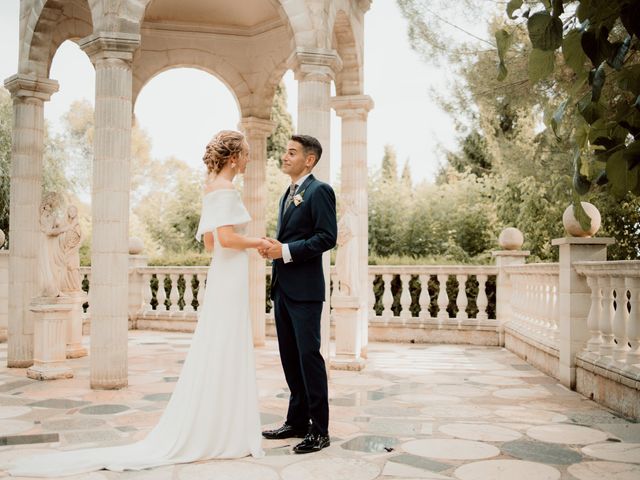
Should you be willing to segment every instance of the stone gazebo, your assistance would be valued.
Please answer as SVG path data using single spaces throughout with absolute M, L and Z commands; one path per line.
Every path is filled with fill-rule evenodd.
M 58 89 L 58 83 L 49 77 L 51 62 L 62 41 L 75 40 L 91 59 L 96 70 L 95 137 L 92 187 L 91 380 L 92 388 L 119 388 L 127 385 L 127 363 L 129 164 L 133 103 L 146 83 L 163 71 L 178 67 L 195 67 L 211 73 L 224 82 L 236 98 L 241 117 L 240 128 L 246 132 L 254 157 L 245 176 L 245 200 L 253 219 L 250 230 L 251 235 L 265 234 L 265 210 L 266 140 L 275 125 L 269 118 L 275 89 L 287 69 L 293 69 L 299 86 L 297 131 L 318 137 L 327 150 L 315 173 L 323 180 L 329 180 L 330 111 L 332 107 L 342 119 L 342 195 L 351 197 L 359 221 L 360 278 L 365 292 L 367 280 L 367 203 L 366 132 L 367 114 L 374 103 L 363 91 L 364 14 L 370 7 L 371 0 L 180 0 L 21 0 L 19 72 L 4 82 L 14 101 L 14 119 L 10 225 L 11 234 L 8 345 L 8 367 L 27 367 L 33 363 L 34 327 L 28 304 L 37 293 L 38 210 L 41 199 L 43 143 L 43 106 Z M 254 257 L 251 266 L 251 309 L 255 344 L 265 343 L 265 268 L 263 260 Z M 328 307 L 323 319 L 324 339 L 323 351 L 328 354 Z M 366 323 L 367 298 L 363 294 L 358 319 Z M 366 332 L 353 341 L 360 350 L 366 347 Z M 336 97 L 331 98 L 331 82 L 335 85 Z

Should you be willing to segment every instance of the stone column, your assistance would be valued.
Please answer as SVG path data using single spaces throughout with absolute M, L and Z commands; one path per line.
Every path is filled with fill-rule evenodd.
M 342 63 L 336 52 L 331 50 L 298 48 L 289 60 L 289 64 L 295 73 L 295 77 L 298 82 L 298 116 L 297 133 L 312 135 L 319 140 L 323 148 L 322 156 L 318 164 L 313 171 L 314 176 L 325 182 L 330 183 L 330 135 L 331 83 L 335 77 L 335 73 L 342 68 Z M 326 302 L 323 310 L 321 328 L 321 352 L 328 364 L 329 358 L 330 328 L 330 255 L 328 251 L 323 257 L 326 289 Z
M 357 238 L 359 256 L 358 260 L 360 283 L 360 294 L 358 310 L 358 328 L 360 332 L 361 351 L 360 356 L 366 359 L 368 340 L 368 303 L 369 291 L 372 287 L 368 280 L 368 200 L 367 137 L 367 119 L 368 113 L 374 106 L 373 100 L 367 95 L 351 95 L 332 98 L 332 106 L 342 120 L 341 185 L 341 199 L 351 198 L 358 218 L 358 234 Z
M 530 253 L 529 251 L 513 250 L 501 250 L 492 252 L 498 269 L 498 273 L 496 277 L 496 319 L 498 324 L 499 342 L 499 346 L 504 346 L 504 324 L 511 319 L 512 310 L 511 307 L 511 290 L 512 286 L 510 277 L 503 267 L 518 265 L 524 265 L 526 262 L 526 258 Z
M 8 313 L 8 300 L 9 278 L 8 274 L 9 252 L 0 248 L 0 343 L 7 342 Z M 0 233 L 0 241 L 3 240 L 4 235 Z
M 51 95 L 58 90 L 58 83 L 52 80 L 39 78 L 25 74 L 17 74 L 5 80 L 5 87 L 11 92 L 13 100 L 13 118 L 12 153 L 10 199 L 10 237 L 9 276 L 11 283 L 9 287 L 8 326 L 8 346 L 7 367 L 26 368 L 33 364 L 34 349 L 34 320 L 28 306 L 32 298 L 37 295 L 37 258 L 39 234 L 39 212 L 41 197 L 43 166 L 42 160 L 44 147 L 44 102 L 49 100 Z
M 573 262 L 588 261 L 606 261 L 607 245 L 615 243 L 612 238 L 598 238 L 567 237 L 552 240 L 552 245 L 559 245 L 559 267 L 560 271 L 559 286 L 559 366 L 558 373 L 560 382 L 570 389 L 575 389 L 576 375 L 575 356 L 584 349 L 589 336 L 587 320 L 591 303 L 591 290 L 584 276 L 578 275 L 573 266 Z
M 130 169 L 130 153 L 132 117 L 132 76 L 131 63 L 133 51 L 138 47 L 140 36 L 131 34 L 104 32 L 84 38 L 80 44 L 95 65 L 96 74 L 95 129 L 92 199 L 92 269 L 91 294 L 92 306 L 90 383 L 93 389 L 115 389 L 127 386 L 128 298 L 128 268 Z
M 252 219 L 248 227 L 248 235 L 256 237 L 264 237 L 266 233 L 266 201 L 267 193 L 266 184 L 267 138 L 274 130 L 275 125 L 274 121 L 252 117 L 244 117 L 240 124 L 240 128 L 245 134 L 250 147 L 250 161 L 244 176 L 243 199 Z M 249 297 L 254 346 L 261 346 L 265 344 L 266 298 L 266 261 L 253 249 L 250 253 L 249 270 Z

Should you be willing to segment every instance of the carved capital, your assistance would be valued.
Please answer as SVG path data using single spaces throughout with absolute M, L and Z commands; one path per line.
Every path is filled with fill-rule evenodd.
M 343 65 L 342 60 L 335 50 L 303 48 L 299 47 L 288 59 L 288 66 L 294 71 L 296 80 L 314 80 L 330 82 L 335 79 L 335 74 L 341 70 Z
M 331 107 L 335 110 L 337 115 L 343 118 L 351 118 L 356 117 L 366 119 L 369 111 L 374 107 L 374 103 L 372 99 L 369 95 L 345 95 L 343 96 L 332 97 L 331 102 Z
M 30 97 L 38 99 L 42 101 L 48 101 L 53 93 L 58 92 L 59 86 L 57 81 L 50 79 L 40 78 L 32 74 L 16 74 L 6 79 L 4 83 L 5 88 L 10 92 L 13 98 L 20 98 L 25 99 Z
M 251 116 L 242 118 L 239 124 L 239 127 L 250 140 L 253 137 L 263 137 L 265 138 L 272 134 L 276 127 L 276 122 L 269 120 Z
M 97 62 L 104 59 L 119 59 L 128 62 L 132 62 L 133 54 L 140 44 L 141 36 L 137 34 L 114 32 L 99 32 L 91 35 L 80 40 L 79 45 L 91 59 L 93 63 Z

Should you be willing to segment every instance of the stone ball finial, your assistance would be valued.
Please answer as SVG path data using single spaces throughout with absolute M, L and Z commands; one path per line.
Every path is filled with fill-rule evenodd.
M 564 212 L 562 219 L 565 230 L 570 236 L 577 237 L 592 237 L 599 229 L 601 225 L 601 216 L 599 211 L 593 204 L 586 202 L 581 202 L 581 204 L 586 213 L 591 219 L 591 228 L 585 231 L 580 224 L 580 222 L 575 218 L 573 205 L 569 205 Z
M 501 248 L 505 250 L 520 250 L 524 242 L 524 237 L 521 231 L 514 227 L 505 228 L 500 234 L 498 241 Z
M 129 254 L 132 255 L 138 255 L 142 253 L 144 249 L 144 244 L 142 240 L 140 238 L 136 237 L 130 237 L 129 240 Z
M 0 248 L 1 250 L 4 246 L 6 238 L 4 233 L 1 229 L 0 232 Z

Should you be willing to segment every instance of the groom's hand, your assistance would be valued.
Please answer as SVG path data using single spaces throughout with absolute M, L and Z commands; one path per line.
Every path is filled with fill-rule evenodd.
M 282 258 L 282 244 L 278 241 L 274 239 L 268 238 L 266 239 L 272 243 L 271 247 L 264 253 L 266 253 L 266 257 L 272 259 L 277 259 Z

